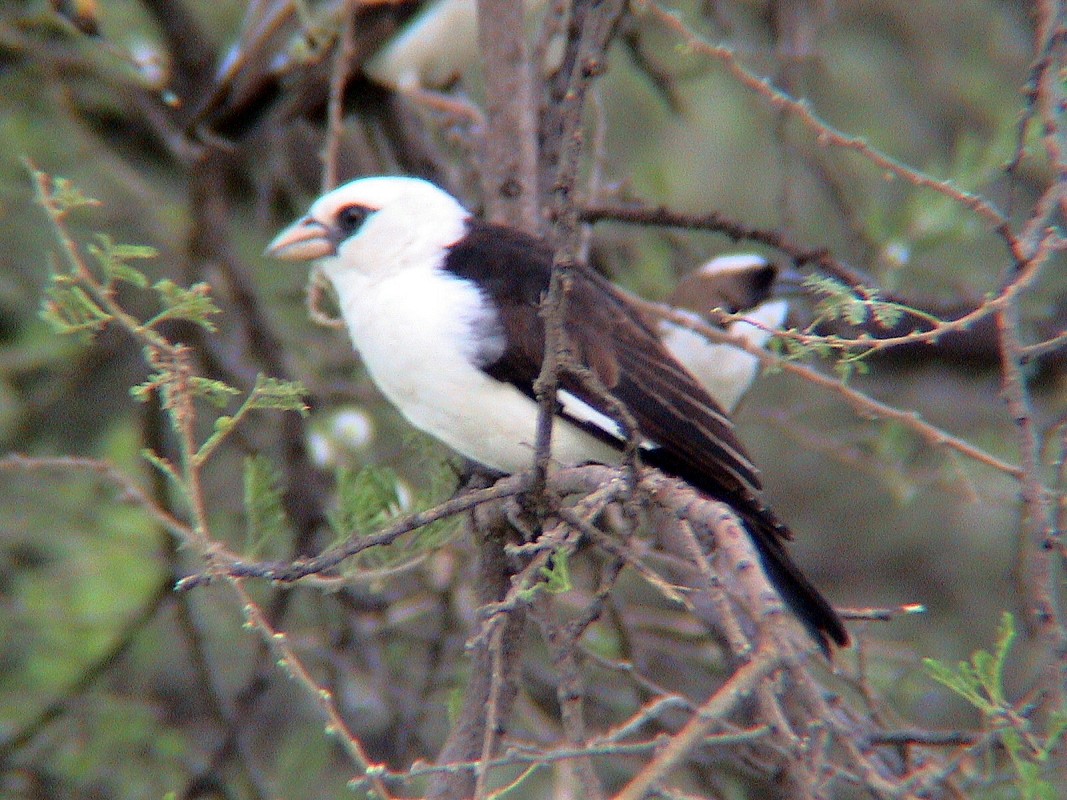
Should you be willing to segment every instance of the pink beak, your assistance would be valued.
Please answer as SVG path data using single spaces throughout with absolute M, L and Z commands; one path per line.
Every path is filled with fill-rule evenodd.
M 303 217 L 284 229 L 270 242 L 265 253 L 279 259 L 289 261 L 308 261 L 336 254 L 336 249 L 328 227 L 311 217 Z

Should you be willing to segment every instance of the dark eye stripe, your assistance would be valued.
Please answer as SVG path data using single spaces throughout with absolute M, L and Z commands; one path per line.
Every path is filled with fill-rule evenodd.
M 350 205 L 339 210 L 337 214 L 337 222 L 338 232 L 342 240 L 356 232 L 375 210 L 361 205 Z

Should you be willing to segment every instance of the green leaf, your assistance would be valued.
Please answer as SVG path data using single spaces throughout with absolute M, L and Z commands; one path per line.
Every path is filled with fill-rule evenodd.
M 192 375 L 190 382 L 193 392 L 196 396 L 204 399 L 220 409 L 225 407 L 233 397 L 240 395 L 241 391 L 221 381 Z
M 199 325 L 212 332 L 217 330 L 215 324 L 209 320 L 210 315 L 221 313 L 210 297 L 210 286 L 203 282 L 195 284 L 187 289 L 178 285 L 169 279 L 163 279 L 154 284 L 153 288 L 158 294 L 164 310 L 145 323 L 146 327 L 152 327 L 162 321 L 169 319 L 183 319 Z
M 97 260 L 109 282 L 120 281 L 129 282 L 142 289 L 149 287 L 148 278 L 139 270 L 126 263 L 130 260 L 155 258 L 158 254 L 157 249 L 147 246 L 124 244 L 115 244 L 107 234 L 97 232 L 95 244 L 88 245 L 87 250 Z
M 519 597 L 527 601 L 532 600 L 538 593 L 543 591 L 552 594 L 560 594 L 570 590 L 573 585 L 569 570 L 569 559 L 567 550 L 559 549 L 552 553 L 548 565 L 540 567 L 539 574 L 544 579 L 526 587 L 519 591 Z
M 198 464 L 204 462 L 238 423 L 244 420 L 249 411 L 256 408 L 269 408 L 298 411 L 306 415 L 309 411 L 300 396 L 305 390 L 302 384 L 260 376 L 254 388 L 233 416 L 221 416 L 215 422 L 215 431 L 200 447 L 193 460 Z M 195 376 L 191 380 L 194 393 L 223 409 L 232 397 L 239 395 L 240 391 L 220 381 Z
M 934 659 L 925 659 L 923 663 L 928 675 L 954 691 L 988 716 L 995 717 L 1002 714 L 1007 704 L 1004 688 L 1004 666 L 1016 635 L 1013 616 L 1005 611 L 998 627 L 995 654 L 980 650 L 974 653 L 970 662 L 960 662 L 955 672 Z M 1002 736 L 1007 747 L 1011 744 L 1010 735 L 1015 731 L 1007 730 Z
M 162 373 L 152 373 L 144 382 L 130 387 L 129 392 L 131 396 L 140 402 L 147 402 L 151 397 L 153 392 L 160 389 L 168 377 Z
M 860 325 L 866 321 L 868 317 L 868 308 L 865 302 L 858 298 L 853 298 L 848 302 L 843 302 L 840 308 L 840 312 L 847 322 L 852 325 Z
M 954 670 L 948 666 L 934 659 L 926 658 L 923 662 L 923 666 L 927 674 L 934 680 L 952 690 L 977 707 L 984 710 L 988 705 L 982 694 L 980 685 L 973 675 L 970 665 L 966 662 L 960 662 L 958 669 Z
M 78 286 L 73 286 L 60 279 L 53 279 L 53 284 L 44 291 L 46 296 L 39 313 L 57 332 L 65 334 L 82 333 L 92 334 L 101 330 L 113 317 L 96 303 L 85 290 Z
M 973 672 L 976 679 L 983 688 L 988 696 L 995 704 L 999 705 L 1003 703 L 1001 695 L 1001 688 L 998 684 L 996 661 L 993 655 L 983 650 L 979 650 L 972 655 Z
M 337 472 L 337 507 L 326 516 L 337 537 L 347 537 L 355 534 L 366 535 L 399 513 L 401 504 L 398 493 L 398 477 L 394 470 L 381 466 L 367 466 L 358 470 L 344 468 Z
M 158 250 L 151 246 L 147 245 L 123 244 L 115 244 L 111 246 L 111 256 L 121 260 L 144 259 L 152 259 L 158 257 Z M 104 234 L 96 234 L 101 237 Z
M 302 416 L 307 416 L 310 410 L 303 398 L 309 393 L 306 387 L 298 381 L 290 381 L 259 375 L 255 386 L 247 402 L 248 408 L 265 409 L 275 409 L 299 412 Z
M 559 594 L 569 591 L 573 586 L 569 570 L 569 553 L 563 549 L 558 549 L 552 555 L 549 565 L 541 567 L 539 571 L 544 580 L 541 585 L 544 590 L 552 594 Z
M 838 280 L 827 276 L 815 275 L 809 275 L 804 279 L 803 286 L 822 297 L 816 305 L 816 311 L 818 315 L 827 319 L 836 319 L 846 314 L 846 309 L 854 305 L 858 301 L 851 288 Z
M 1067 731 L 1067 710 L 1061 710 L 1063 711 L 1053 712 L 1050 716 L 1048 724 L 1049 731 L 1044 745 L 1038 754 L 1037 758 L 1042 761 L 1047 760 L 1052 751 Z
M 904 315 L 904 308 L 897 304 L 882 302 L 878 302 L 873 304 L 871 309 L 874 317 L 878 324 L 887 329 L 892 328 L 898 324 Z
M 169 460 L 148 448 L 143 448 L 141 452 L 142 457 L 163 474 L 177 491 L 183 498 L 187 497 L 187 492 L 186 487 L 181 477 L 175 467 Z
M 834 369 L 838 377 L 842 384 L 848 384 L 856 369 L 857 363 L 850 360 L 843 359 L 838 361 L 834 365 Z
M 269 459 L 261 454 L 244 459 L 244 503 L 246 518 L 246 532 L 248 545 L 252 551 L 258 551 L 265 542 L 283 539 L 288 528 L 288 523 L 283 507 L 282 499 L 283 495 L 277 470 Z
M 1004 612 L 997 630 L 996 649 L 996 682 L 999 688 L 1003 686 L 1003 674 L 1005 662 L 1013 644 L 1017 633 L 1014 623 L 1014 616 L 1008 612 Z
M 102 205 L 101 201 L 86 195 L 67 178 L 57 177 L 52 180 L 52 199 L 57 208 L 65 212 L 79 207 L 88 206 L 96 207 Z

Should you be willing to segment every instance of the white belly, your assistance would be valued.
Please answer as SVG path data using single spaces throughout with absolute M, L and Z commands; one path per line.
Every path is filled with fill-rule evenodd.
M 358 277 L 340 294 L 347 299 L 342 310 L 355 345 L 375 383 L 411 423 L 471 459 L 506 473 L 524 470 L 533 464 L 536 434 L 537 406 L 531 399 L 513 387 L 490 378 L 472 363 L 471 326 L 485 327 L 487 311 L 480 293 L 465 281 L 437 273 L 430 278 L 425 273 L 407 272 L 372 283 Z M 576 427 L 557 421 L 553 431 L 553 459 L 566 465 L 587 462 L 616 463 L 619 459 L 617 451 Z

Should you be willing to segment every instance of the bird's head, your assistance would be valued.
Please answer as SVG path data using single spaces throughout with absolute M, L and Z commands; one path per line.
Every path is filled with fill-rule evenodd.
M 442 252 L 465 234 L 469 214 L 456 199 L 431 183 L 417 178 L 388 176 L 361 178 L 345 184 L 325 194 L 313 203 L 307 214 L 279 233 L 267 248 L 267 253 L 277 258 L 292 261 L 316 261 L 332 279 L 348 273 L 357 272 L 370 278 L 388 275 L 436 261 Z
M 751 310 L 771 297 L 780 270 L 760 254 L 738 254 L 715 257 L 698 270 L 685 277 L 678 285 L 668 301 L 673 305 L 702 313 L 714 308 L 720 308 L 731 313 L 737 313 Z

